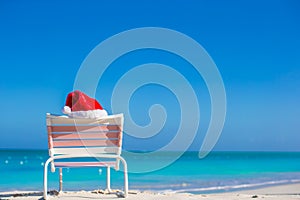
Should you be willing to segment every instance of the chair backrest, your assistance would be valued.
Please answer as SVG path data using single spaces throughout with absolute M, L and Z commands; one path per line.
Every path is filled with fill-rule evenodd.
M 124 119 L 122 114 L 111 115 L 104 118 L 98 119 L 88 119 L 70 118 L 63 116 L 57 116 L 47 113 L 47 120 L 48 140 L 49 154 L 50 156 L 63 155 L 68 155 L 76 157 L 76 156 L 92 154 L 103 155 L 120 155 L 122 147 L 123 123 Z

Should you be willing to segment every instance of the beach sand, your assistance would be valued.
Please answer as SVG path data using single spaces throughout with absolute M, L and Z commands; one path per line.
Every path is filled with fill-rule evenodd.
M 174 193 L 168 192 L 162 193 L 158 193 L 146 191 L 143 192 L 139 191 L 130 191 L 128 196 L 125 200 L 186 200 L 184 199 L 191 200 L 201 199 L 206 200 L 229 200 L 252 199 L 277 200 L 281 200 L 300 199 L 300 183 L 296 184 L 282 185 L 257 189 L 232 192 L 225 193 L 207 194 L 198 194 L 198 195 L 186 193 Z M 63 192 L 57 195 L 54 191 L 53 194 L 49 195 L 49 199 L 72 200 L 102 199 L 104 200 L 108 199 L 120 199 L 114 194 L 104 194 L 98 193 L 99 191 L 80 191 L 74 192 Z M 0 192 L 0 199 L 3 200 L 10 199 L 17 200 L 35 200 L 42 199 L 42 192 L 24 191 L 16 191 L 12 192 Z

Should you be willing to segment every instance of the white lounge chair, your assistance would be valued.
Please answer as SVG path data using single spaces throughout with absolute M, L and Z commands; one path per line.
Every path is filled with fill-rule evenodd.
M 124 167 L 124 191 L 123 196 L 127 198 L 128 192 L 128 185 L 127 164 L 125 160 L 121 155 L 122 145 L 123 121 L 123 114 L 112 115 L 99 119 L 84 119 L 70 118 L 63 116 L 57 116 L 47 113 L 46 120 L 47 124 L 49 155 L 51 157 L 47 160 L 44 166 L 44 199 L 47 200 L 47 186 L 48 164 L 51 163 L 51 171 L 54 172 L 56 167 L 60 169 L 59 177 L 60 181 L 59 187 L 59 191 L 62 191 L 62 168 L 77 167 L 107 167 L 107 177 L 106 188 L 109 192 L 111 191 L 110 184 L 110 167 L 113 167 L 117 170 L 119 170 L 119 162 L 121 161 Z M 69 159 L 72 158 L 95 158 L 95 161 L 85 162 Z

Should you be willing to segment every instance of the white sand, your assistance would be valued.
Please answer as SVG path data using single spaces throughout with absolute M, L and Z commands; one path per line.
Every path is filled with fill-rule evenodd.
M 240 200 L 253 199 L 276 200 L 289 200 L 300 199 L 300 184 L 288 184 L 290 185 L 285 185 L 269 187 L 260 189 L 240 191 L 236 192 L 225 193 L 211 194 L 204 194 L 196 195 L 185 193 L 162 193 L 144 192 L 130 191 L 129 196 L 125 199 L 128 200 L 191 200 L 201 199 L 206 200 Z M 58 195 L 49 195 L 49 199 L 72 200 L 102 199 L 104 200 L 115 199 L 120 199 L 114 194 L 97 194 L 90 191 L 79 191 L 77 192 L 64 192 Z M 9 199 L 18 200 L 35 200 L 42 199 L 42 192 L 18 191 L 13 192 L 4 192 L 0 193 L 0 199 L 3 200 Z

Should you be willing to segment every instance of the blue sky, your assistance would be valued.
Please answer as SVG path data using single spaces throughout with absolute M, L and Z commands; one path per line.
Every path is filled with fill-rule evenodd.
M 2 113 L 0 124 L 0 148 L 28 148 L 47 149 L 45 118 L 45 112 L 59 113 L 68 92 L 72 91 L 77 72 L 86 56 L 102 41 L 120 32 L 135 28 L 146 27 L 162 27 L 182 32 L 195 40 L 205 48 L 218 67 L 223 79 L 227 96 L 227 113 L 225 125 L 221 136 L 214 150 L 267 151 L 300 151 L 300 125 L 299 121 L 300 111 L 300 27 L 300 3 L 296 1 L 220 1 L 115 1 L 0 1 L 0 22 L 1 26 L 0 37 L 0 106 Z M 124 144 L 127 149 L 153 149 L 161 147 L 174 135 L 170 133 L 178 127 L 178 103 L 167 89 L 156 85 L 149 85 L 136 92 L 132 98 L 132 115 L 138 124 L 147 124 L 147 110 L 151 104 L 161 102 L 170 114 L 164 132 L 156 137 L 142 141 L 126 136 Z M 164 52 L 149 50 L 130 54 L 115 61 L 99 84 L 96 97 L 109 112 L 111 93 L 115 78 L 122 75 L 116 74 L 117 66 L 126 66 L 125 71 L 138 64 L 149 62 L 163 63 L 176 68 L 176 64 L 183 62 L 177 57 Z M 209 119 L 209 96 L 200 76 L 194 74 L 192 69 L 187 68 L 181 72 L 189 76 L 189 80 L 193 86 L 200 84 L 201 89 L 197 94 L 201 107 L 201 124 L 197 135 L 190 150 L 199 150 Z

